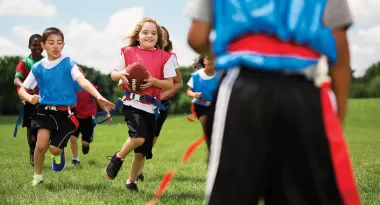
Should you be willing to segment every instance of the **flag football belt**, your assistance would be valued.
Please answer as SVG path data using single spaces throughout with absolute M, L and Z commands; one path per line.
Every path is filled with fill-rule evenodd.
M 76 118 L 74 114 L 71 110 L 72 109 L 76 107 L 76 104 L 69 106 L 60 106 L 48 105 L 44 105 L 44 109 L 46 110 L 57 111 L 68 111 L 68 117 L 73 124 L 75 125 L 75 128 L 74 133 L 79 127 L 79 122 L 77 118 Z
M 111 116 L 101 121 L 98 121 L 98 117 L 107 115 L 107 111 L 102 111 L 95 114 L 95 121 L 97 124 L 101 124 L 109 120 L 112 116 L 116 115 L 119 109 L 124 103 L 124 101 L 128 100 L 140 102 L 144 103 L 148 103 L 152 104 L 156 107 L 154 111 L 156 121 L 159 115 L 159 110 L 166 110 L 166 106 L 160 103 L 156 98 L 147 96 L 140 95 L 138 94 L 125 91 L 124 95 L 123 97 L 118 99 L 118 100 L 115 104 L 115 108 L 113 112 L 110 113 Z
M 200 99 L 196 99 L 197 101 L 205 105 L 207 105 L 207 106 L 211 104 L 211 101 L 207 101 Z

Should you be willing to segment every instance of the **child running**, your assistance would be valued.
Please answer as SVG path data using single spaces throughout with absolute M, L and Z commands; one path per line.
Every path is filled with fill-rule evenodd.
M 200 121 L 204 132 L 205 132 L 207 115 L 209 111 L 211 102 L 218 85 L 218 73 L 214 69 L 214 57 L 202 56 L 201 54 L 193 65 L 195 69 L 200 69 L 192 74 L 187 84 L 189 87 L 187 91 L 187 95 L 193 98 L 192 104 L 192 108 L 195 113 L 197 117 Z M 209 149 L 209 142 L 210 141 L 206 140 L 207 146 Z
M 63 150 L 66 146 L 71 134 L 78 128 L 78 121 L 73 114 L 77 99 L 74 81 L 77 81 L 79 85 L 90 93 L 95 97 L 102 108 L 108 112 L 116 106 L 104 98 L 103 98 L 90 82 L 82 75 L 74 61 L 70 58 L 61 54 L 64 44 L 64 35 L 59 29 L 52 27 L 47 29 L 43 32 L 41 45 L 46 51 L 48 57 L 33 65 L 30 73 L 24 82 L 18 93 L 21 98 L 34 105 L 38 103 L 37 112 L 38 129 L 36 149 L 34 155 L 35 164 L 34 167 L 34 177 L 31 183 L 33 187 L 43 182 L 43 168 L 45 153 L 49 149 L 53 156 L 52 169 L 57 172 L 62 170 L 65 165 L 65 159 Z M 40 93 L 32 95 L 26 92 L 26 89 L 34 89 L 38 84 Z
M 30 55 L 19 62 L 15 70 L 15 74 L 14 83 L 17 88 L 17 92 L 18 92 L 27 76 L 28 76 L 31 69 L 34 64 L 39 61 L 43 58 L 42 54 L 43 50 L 41 46 L 42 36 L 39 34 L 34 34 L 30 36 L 29 41 L 28 47 L 32 53 Z M 34 152 L 36 144 L 36 137 L 33 131 L 36 126 L 36 106 L 29 103 L 25 102 L 24 108 L 23 121 L 22 127 L 27 127 L 27 138 L 29 146 L 29 154 L 30 162 L 31 166 L 34 166 Z M 38 86 L 34 89 L 27 90 L 27 92 L 31 94 L 38 93 Z
M 129 46 L 122 48 L 122 54 L 115 69 L 111 74 L 111 78 L 117 81 L 122 80 L 125 92 L 124 101 L 123 112 L 129 131 L 128 130 L 129 137 L 124 144 L 119 152 L 115 152 L 106 168 L 106 176 L 112 180 L 116 177 L 127 155 L 134 150 L 134 155 L 129 178 L 126 183 L 126 188 L 133 191 L 138 191 L 136 183 L 136 177 L 144 162 L 144 156 L 147 160 L 152 158 L 152 150 L 155 127 L 155 108 L 159 102 L 154 98 L 159 96 L 161 89 L 170 90 L 173 86 L 173 79 L 176 75 L 175 69 L 169 53 L 161 50 L 163 46 L 162 32 L 161 28 L 157 22 L 150 18 L 143 18 L 136 26 L 132 34 L 128 37 L 130 40 Z M 132 93 L 128 85 L 126 67 L 134 62 L 138 62 L 144 65 L 149 72 L 151 76 L 146 80 L 146 84 L 141 85 L 142 91 L 138 93 Z
M 211 145 L 206 190 L 206 203 L 212 205 L 243 204 L 257 204 L 259 199 L 263 196 L 266 205 L 305 205 L 360 205 L 360 200 L 353 174 L 346 144 L 341 127 L 344 121 L 347 104 L 350 76 L 350 59 L 347 32 L 352 23 L 349 7 L 346 0 L 322 0 L 304 1 L 282 0 L 265 0 L 259 1 L 191 0 L 185 12 L 193 19 L 188 35 L 188 43 L 196 52 L 208 56 L 211 52 L 209 34 L 215 28 L 215 37 L 212 43 L 212 52 L 216 55 L 215 69 L 225 71 L 219 85 L 217 94 L 212 103 L 206 127 L 207 136 L 211 138 Z M 329 94 L 330 84 L 336 96 L 338 109 L 335 114 Z
M 96 125 L 94 121 L 94 116 L 97 112 L 97 106 L 96 99 L 87 91 L 81 88 L 76 81 L 77 91 L 77 106 L 75 110 L 75 115 L 79 122 L 79 126 L 77 130 L 71 135 L 70 141 L 70 145 L 73 156 L 72 163 L 74 165 L 80 165 L 80 160 L 78 154 L 78 145 L 77 141 L 80 133 L 82 137 L 82 153 L 86 156 L 89 152 L 90 148 L 90 144 L 93 140 L 94 134 L 94 128 Z M 77 65 L 79 70 L 86 78 L 86 71 L 84 66 Z M 112 122 L 112 118 L 111 117 L 108 121 L 110 125 Z M 92 83 L 96 90 L 97 89 L 96 85 Z M 110 117 L 109 112 L 106 117 Z
M 162 30 L 163 38 L 163 50 L 171 54 L 171 58 L 175 67 L 176 75 L 173 79 L 173 88 L 168 90 L 163 90 L 163 91 L 160 95 L 161 102 L 166 108 L 166 110 L 161 110 L 159 111 L 159 115 L 156 121 L 154 138 L 153 141 L 153 146 L 154 146 L 156 142 L 161 130 L 163 125 L 167 118 L 170 100 L 175 94 L 178 90 L 182 88 L 183 84 L 182 76 L 180 71 L 178 62 L 175 53 L 172 53 L 173 49 L 172 41 L 170 40 L 170 36 L 167 30 L 164 26 L 161 26 Z M 143 175 L 144 164 L 143 164 L 139 173 L 137 177 L 137 181 L 138 180 L 144 181 L 144 173 Z

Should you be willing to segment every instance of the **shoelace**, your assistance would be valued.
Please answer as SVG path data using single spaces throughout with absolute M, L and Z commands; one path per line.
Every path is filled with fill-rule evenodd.
M 55 164 L 61 164 L 61 155 L 55 155 L 57 156 L 52 155 L 52 159 L 54 160 Z

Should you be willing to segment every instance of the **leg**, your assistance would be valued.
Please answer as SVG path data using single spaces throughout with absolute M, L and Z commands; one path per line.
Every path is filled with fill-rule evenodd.
M 59 172 L 63 170 L 65 166 L 66 162 L 66 160 L 64 150 L 71 136 L 74 132 L 75 130 L 75 126 L 68 117 L 68 112 L 66 111 L 55 111 L 52 116 L 56 119 L 58 128 L 55 132 L 56 134 L 51 136 L 50 149 L 51 152 L 53 156 L 52 165 L 52 170 L 56 172 Z
M 73 164 L 76 164 L 77 160 L 78 162 L 80 161 L 76 159 L 79 159 L 78 152 L 78 138 L 81 131 L 81 122 L 79 125 L 79 128 L 71 135 L 70 140 L 70 147 L 72 152 L 73 158 Z
M 42 174 L 43 167 L 45 154 L 47 150 L 49 145 L 50 133 L 51 133 L 50 130 L 46 129 L 40 129 L 39 128 L 38 133 L 36 148 L 34 154 L 35 163 L 34 168 L 34 170 L 35 174 L 40 175 Z
M 213 116 L 207 120 L 212 127 L 207 127 L 206 132 L 212 136 L 206 189 L 207 199 L 207 204 L 211 205 L 244 204 L 257 204 L 259 199 L 263 193 L 266 185 L 270 177 L 274 159 L 273 152 L 273 133 L 272 124 L 275 111 L 273 104 L 274 100 L 270 94 L 271 90 L 263 86 L 259 87 L 248 72 L 236 69 L 230 71 L 222 78 L 215 101 L 215 105 L 211 106 L 208 116 Z
M 88 154 L 88 153 L 90 149 L 90 144 L 93 140 L 94 132 L 94 127 L 92 123 L 92 117 L 88 117 L 90 118 L 83 119 L 81 120 L 82 128 L 82 152 L 84 155 Z
M 78 138 L 76 136 L 72 135 L 70 138 L 70 145 L 73 156 L 73 159 L 77 159 L 79 157 L 78 154 L 78 143 L 77 145 Z
M 145 122 L 142 116 L 145 112 L 137 109 L 130 106 L 123 106 L 123 113 L 129 129 L 128 133 L 130 137 L 126 141 L 119 152 L 114 153 L 109 164 L 107 165 L 106 170 L 106 175 L 109 179 L 113 180 L 117 175 L 123 163 L 126 156 L 135 149 L 143 145 L 145 141 L 146 132 L 145 127 Z
M 128 181 L 133 183 L 135 182 L 139 171 L 143 164 L 145 159 L 145 155 L 141 153 L 135 153 L 133 160 L 131 169 L 130 174 Z
M 168 105 L 166 101 L 165 102 L 164 106 L 165 105 L 167 109 L 165 110 L 161 110 L 158 118 L 155 123 L 155 129 L 153 141 L 153 148 L 155 144 L 161 131 L 163 125 L 167 118 L 168 114 Z M 145 161 L 145 158 L 144 161 L 141 166 L 141 168 L 139 171 L 139 175 L 138 173 L 137 180 L 139 180 L 144 181 L 144 177 L 143 173 Z
M 152 158 L 152 152 L 155 123 L 155 117 L 153 114 L 145 113 L 140 117 L 142 117 L 145 123 L 145 127 L 144 127 L 146 131 L 145 139 L 145 143 L 141 146 L 137 148 L 134 150 L 135 154 L 135 157 L 134 157 L 130 175 L 126 185 L 127 189 L 132 190 L 138 191 L 137 186 L 135 182 L 139 172 L 141 169 L 143 165 L 145 160 L 144 158 L 148 159 Z

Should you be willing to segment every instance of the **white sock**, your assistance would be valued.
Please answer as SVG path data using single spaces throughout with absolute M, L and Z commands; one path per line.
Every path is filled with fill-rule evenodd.
M 128 179 L 126 183 L 127 184 L 133 183 L 132 182 L 131 183 Z M 135 181 L 134 183 L 136 183 Z
M 38 179 L 43 180 L 43 175 L 41 173 L 40 175 L 34 174 L 34 178 L 40 178 Z
M 77 158 L 73 158 L 73 160 L 80 161 L 79 158 L 80 157 L 75 157 Z

